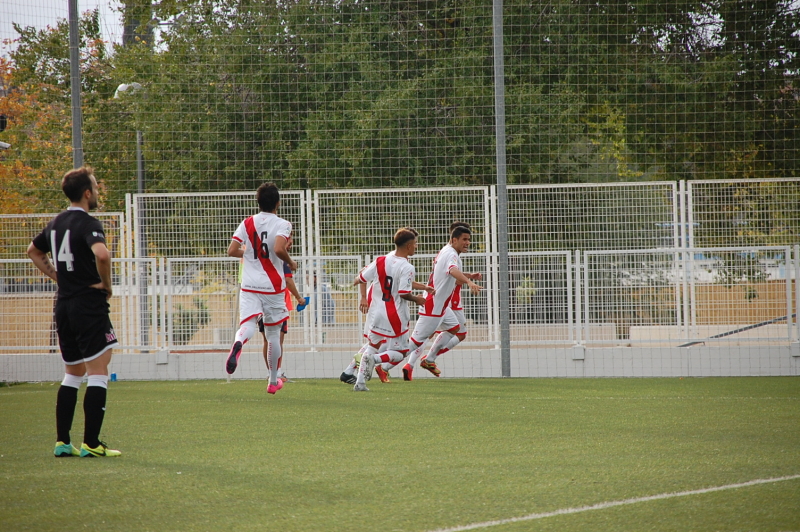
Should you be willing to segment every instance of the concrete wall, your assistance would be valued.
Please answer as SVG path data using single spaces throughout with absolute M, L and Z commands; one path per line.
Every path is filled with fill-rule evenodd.
M 753 347 L 720 347 L 696 346 L 688 348 L 629 348 L 621 347 L 599 348 L 528 348 L 512 349 L 511 377 L 702 377 L 725 376 L 800 376 L 800 343 L 790 345 Z M 225 351 L 211 352 L 167 352 L 139 354 L 115 353 L 111 368 L 120 380 L 156 380 L 229 379 L 224 371 Z M 60 381 L 63 376 L 63 367 L 59 354 L 22 354 L 0 355 L 0 381 L 13 382 L 39 381 L 46 382 Z M 495 349 L 459 348 L 438 358 L 444 377 L 464 378 L 501 377 L 500 351 Z M 337 378 L 350 361 L 353 353 L 348 351 L 286 351 L 283 364 L 290 378 Z M 245 351 L 233 379 L 266 379 L 267 372 L 258 345 Z M 427 372 L 418 368 L 414 377 L 432 378 Z M 393 377 L 401 379 L 399 369 L 393 369 Z

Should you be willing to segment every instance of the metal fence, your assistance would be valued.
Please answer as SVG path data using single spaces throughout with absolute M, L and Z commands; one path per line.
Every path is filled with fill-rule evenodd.
M 589 348 L 788 345 L 800 339 L 797 311 L 800 246 L 800 180 L 759 181 L 510 187 L 509 204 L 510 326 L 513 349 Z M 454 219 L 470 221 L 475 232 L 470 250 L 463 255 L 465 271 L 482 272 L 484 291 L 478 296 L 463 293 L 469 333 L 464 349 L 493 350 L 499 343 L 497 208 L 494 187 L 317 191 L 284 191 L 280 213 L 293 222 L 299 270 L 294 278 L 300 291 L 312 300 L 308 311 L 292 314 L 286 349 L 316 352 L 356 350 L 362 340 L 363 317 L 357 310 L 358 293 L 351 283 L 358 270 L 375 257 L 392 249 L 391 236 L 398 227 L 410 225 L 421 232 L 419 253 L 412 258 L 420 281 L 427 279 L 435 253 L 447 242 L 447 228 Z M 257 211 L 254 195 L 236 192 L 187 195 L 149 194 L 129 196 L 127 214 L 114 213 L 102 217 L 115 231 L 113 319 L 125 353 L 227 351 L 238 323 L 238 261 L 224 256 L 230 236 L 242 218 Z M 0 259 L 0 353 L 55 352 L 56 342 L 51 322 L 54 288 L 25 258 Z M 21 251 L 25 239 L 6 215 L 3 238 Z M 34 235 L 52 215 L 20 216 Z

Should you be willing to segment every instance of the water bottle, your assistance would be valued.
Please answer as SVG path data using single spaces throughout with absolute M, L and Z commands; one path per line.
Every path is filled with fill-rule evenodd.
M 111 373 L 110 377 L 110 381 L 112 382 L 116 382 L 117 380 L 117 374 L 115 373 Z

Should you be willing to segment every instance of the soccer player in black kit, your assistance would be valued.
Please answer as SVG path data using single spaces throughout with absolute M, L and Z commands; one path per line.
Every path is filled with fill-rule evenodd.
M 98 186 L 92 168 L 84 166 L 67 172 L 62 179 L 62 190 L 70 201 L 70 207 L 52 220 L 41 233 L 34 238 L 27 251 L 35 266 L 59 285 L 55 308 L 55 319 L 62 358 L 65 364 L 65 375 L 57 394 L 56 413 L 57 441 L 54 452 L 55 456 L 107 457 L 118 456 L 122 453 L 107 447 L 99 438 L 105 412 L 109 365 L 113 347 L 119 345 L 110 319 L 108 299 L 112 297 L 111 257 L 106 245 L 102 224 L 87 213 L 98 205 Z M 70 434 L 78 393 L 83 377 L 88 374 L 88 381 L 83 404 L 85 427 L 83 442 L 79 451 L 71 442 Z

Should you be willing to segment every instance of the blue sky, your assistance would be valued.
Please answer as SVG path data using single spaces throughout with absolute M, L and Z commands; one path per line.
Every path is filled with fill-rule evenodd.
M 47 25 L 54 26 L 59 18 L 67 19 L 68 15 L 68 0 L 1 0 L 0 5 L 0 43 L 7 39 L 15 38 L 17 35 L 11 23 L 16 22 L 23 26 L 33 26 L 39 29 L 46 27 Z M 80 13 L 99 7 L 103 34 L 106 40 L 117 42 L 121 40 L 122 29 L 118 12 L 119 4 L 118 0 L 78 0 L 78 8 Z M 7 46 L 0 44 L 0 52 L 5 56 L 8 50 Z

